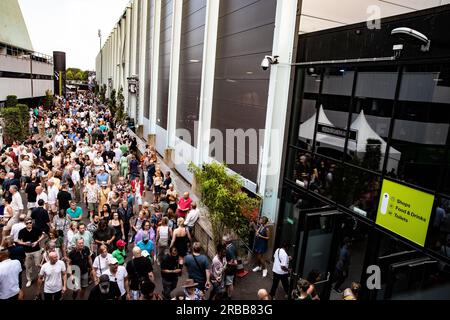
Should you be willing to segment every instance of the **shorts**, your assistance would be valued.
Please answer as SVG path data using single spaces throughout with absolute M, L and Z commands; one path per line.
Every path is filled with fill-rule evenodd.
M 87 288 L 89 285 L 89 272 L 86 273 L 82 275 L 81 276 L 81 287 L 83 288 Z
M 56 204 L 54 203 L 55 204 L 51 204 L 49 203 L 48 205 L 50 213 L 51 212 L 52 212 L 56 213 L 58 209 L 57 208 Z
M 89 285 L 89 274 L 88 272 L 81 275 L 80 279 L 73 279 L 73 290 L 76 291 L 81 289 L 82 288 L 87 288 Z
M 27 209 L 31 209 L 36 208 L 36 202 L 28 202 L 27 205 Z
M 98 207 L 97 203 L 88 203 L 87 207 L 88 209 L 88 211 L 96 211 Z
M 236 276 L 233 275 L 226 275 L 225 280 L 225 286 L 229 286 L 233 285 L 234 281 L 234 277 Z

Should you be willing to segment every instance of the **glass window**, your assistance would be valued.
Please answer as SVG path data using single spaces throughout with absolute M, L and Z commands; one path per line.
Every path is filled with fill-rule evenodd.
M 340 202 L 341 204 L 346 206 L 355 213 L 368 218 L 375 220 L 376 215 L 378 208 L 379 198 L 381 186 L 381 180 L 380 176 L 374 174 L 358 168 L 348 166 L 345 170 L 345 178 L 342 187 L 345 191 L 344 196 Z
M 312 168 L 312 155 L 308 152 L 301 150 L 293 149 L 293 147 L 290 151 L 290 155 L 292 163 L 288 177 L 298 185 L 303 188 L 307 188 L 309 183 Z
M 355 95 L 352 117 L 351 132 L 347 152 L 351 157 L 351 163 L 375 171 L 381 171 L 383 167 L 393 108 L 395 93 L 395 88 L 398 76 L 396 67 L 373 67 L 371 68 L 363 68 L 358 71 L 357 88 Z
M 388 172 L 402 180 L 412 183 L 434 191 L 439 182 L 439 176 L 441 172 L 441 167 L 445 161 L 445 151 L 450 125 L 450 81 L 448 71 L 445 66 L 435 65 L 406 66 L 402 80 L 399 102 L 396 112 L 396 117 L 392 141 L 392 147 L 389 152 L 389 161 Z
M 311 175 L 309 189 L 310 191 L 315 192 L 331 200 L 336 201 L 342 198 L 345 192 L 342 188 L 343 174 L 343 169 L 341 163 L 329 158 L 321 157 L 323 156 L 316 155 L 313 159 L 311 166 Z
M 446 174 L 444 177 L 443 186 L 442 188 L 441 193 L 448 195 L 450 198 L 450 166 L 447 166 L 446 169 Z M 449 161 L 446 163 L 450 163 L 450 161 L 446 160 Z M 448 155 L 449 157 L 450 155 L 450 154 Z
M 450 278 L 448 275 L 450 271 L 450 266 L 442 260 L 438 260 L 425 256 L 419 251 L 404 245 L 398 240 L 390 236 L 384 235 L 381 240 L 379 255 L 377 263 L 381 270 L 381 282 L 382 288 L 376 292 L 378 300 L 437 300 L 450 299 Z M 450 244 L 445 248 L 450 254 Z
M 336 68 L 328 68 L 325 70 L 323 88 L 319 101 L 319 116 L 316 140 L 316 151 L 320 154 L 337 159 L 343 158 L 348 122 L 348 114 L 351 101 L 352 90 L 355 72 L 348 68 L 338 67 Z
M 298 136 L 295 142 L 296 145 L 302 148 L 310 150 L 312 147 L 317 113 L 316 110 L 317 102 L 319 95 L 321 81 L 323 70 L 320 68 L 300 69 L 303 71 L 297 73 L 297 77 L 304 76 L 303 93 L 304 91 L 303 97 L 295 102 L 294 113 L 294 115 L 297 119 L 298 131 L 297 130 Z M 297 88 L 298 92 L 300 92 L 301 88 Z M 295 115 L 296 111 L 299 115 Z

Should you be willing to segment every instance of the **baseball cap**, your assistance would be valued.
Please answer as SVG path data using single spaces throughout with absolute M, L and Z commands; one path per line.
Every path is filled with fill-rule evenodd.
M 113 258 L 109 260 L 109 265 L 113 265 L 118 264 L 118 260 L 115 258 Z
M 121 240 L 118 240 L 116 244 L 118 248 L 119 247 L 125 247 L 126 245 L 125 241 Z

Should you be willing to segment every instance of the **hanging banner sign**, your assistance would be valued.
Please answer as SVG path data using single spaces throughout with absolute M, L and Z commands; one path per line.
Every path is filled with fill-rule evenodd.
M 426 238 L 434 201 L 434 196 L 430 194 L 384 179 L 383 183 L 376 221 L 376 224 L 385 228 L 423 247 L 425 243 Z

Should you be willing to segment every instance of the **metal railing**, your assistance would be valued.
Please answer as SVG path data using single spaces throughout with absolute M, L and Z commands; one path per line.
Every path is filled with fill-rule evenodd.
M 14 57 L 18 59 L 29 60 L 51 64 L 53 64 L 53 57 L 45 54 L 24 49 L 12 46 L 7 44 L 1 43 L 0 44 L 0 55 L 2 55 L 10 57 Z

